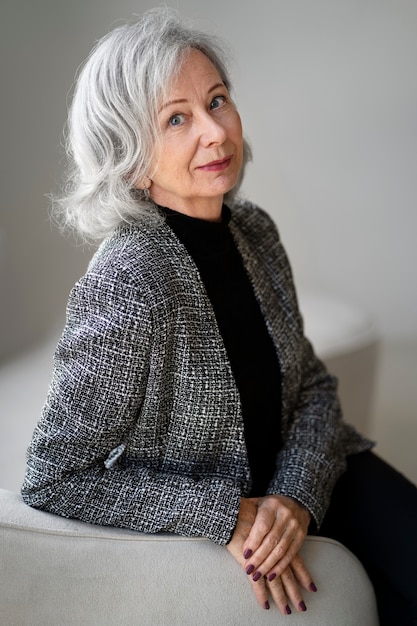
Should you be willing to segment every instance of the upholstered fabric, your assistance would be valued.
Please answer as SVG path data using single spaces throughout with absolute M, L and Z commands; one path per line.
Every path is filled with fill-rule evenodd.
M 221 545 L 229 541 L 236 522 L 240 497 L 249 494 L 251 481 L 245 445 L 239 396 L 215 317 L 194 262 L 165 222 L 155 228 L 133 225 L 122 228 L 102 245 L 84 278 L 74 288 L 69 303 L 67 325 L 57 349 L 51 389 L 31 445 L 23 494 L 27 504 L 95 524 L 125 527 L 146 532 L 168 531 L 184 535 L 208 537 Z M 248 204 L 233 209 L 230 228 L 247 269 L 277 351 L 282 375 L 282 419 L 284 444 L 268 492 L 293 496 L 308 508 L 319 525 L 328 503 L 333 485 L 345 466 L 345 454 L 361 451 L 371 445 L 341 420 L 334 378 L 328 375 L 304 336 L 289 265 L 272 220 L 258 208 Z
M 309 537 L 306 541 L 302 553 L 318 587 L 318 593 L 305 593 L 307 612 L 284 616 L 273 606 L 268 612 L 257 605 L 245 575 L 226 549 L 205 539 L 164 534 L 148 535 L 128 530 L 96 526 L 66 519 L 27 507 L 17 493 L 0 490 L 0 623 L 6 626 L 201 626 L 217 624 L 223 626 L 283 625 L 300 626 L 377 626 L 378 622 L 372 587 L 361 565 L 351 553 L 338 543 L 327 538 Z

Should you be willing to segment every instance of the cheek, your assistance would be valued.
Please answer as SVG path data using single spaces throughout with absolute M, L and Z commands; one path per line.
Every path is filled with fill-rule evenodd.
M 237 152 L 239 153 L 240 159 L 240 165 L 242 165 L 243 159 L 243 131 L 242 126 L 241 119 L 238 113 L 236 111 L 236 115 L 232 125 L 231 134 L 232 139 L 236 147 Z
M 153 162 L 155 167 L 155 174 L 162 173 L 171 177 L 177 177 L 186 169 L 187 169 L 195 151 L 195 142 L 193 138 L 183 133 L 182 135 L 166 141 L 160 148 L 156 157 Z
M 162 177 L 166 178 L 167 174 L 171 172 L 175 166 L 175 159 L 172 158 L 172 152 L 170 149 L 169 145 L 160 145 L 156 151 L 152 160 L 151 173 L 151 178 L 156 180 Z
M 239 145 L 243 146 L 243 132 L 241 120 L 240 116 L 236 110 L 231 117 L 229 121 L 229 135 L 233 140 L 238 147 Z

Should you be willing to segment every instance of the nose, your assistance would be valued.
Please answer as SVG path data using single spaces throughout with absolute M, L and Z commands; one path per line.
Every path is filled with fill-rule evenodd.
M 206 111 L 201 117 L 199 124 L 200 139 L 202 144 L 206 147 L 213 145 L 221 145 L 226 139 L 227 135 L 226 130 L 222 124 Z

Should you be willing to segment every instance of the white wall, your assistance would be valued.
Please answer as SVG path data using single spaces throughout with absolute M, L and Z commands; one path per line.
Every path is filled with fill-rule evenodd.
M 356 303 L 376 317 L 384 336 L 390 339 L 417 338 L 417 292 L 414 274 L 417 263 L 415 199 L 417 195 L 417 5 L 414 0 L 244 0 L 178 0 L 174 3 L 184 15 L 198 19 L 198 25 L 227 39 L 235 53 L 237 99 L 254 155 L 244 188 L 248 196 L 268 210 L 277 222 L 291 257 L 297 280 L 301 288 L 320 288 Z M 77 68 L 94 42 L 117 20 L 155 5 L 149 1 L 117 0 L 6 0 L 1 9 L 2 108 L 1 229 L 7 257 L 7 276 L 15 286 L 0 310 L 9 324 L 7 334 L 0 335 L 4 346 L 43 332 L 62 311 L 70 285 L 83 270 L 89 255 L 62 239 L 48 224 L 46 194 L 60 170 L 60 133 L 65 120 L 65 100 Z

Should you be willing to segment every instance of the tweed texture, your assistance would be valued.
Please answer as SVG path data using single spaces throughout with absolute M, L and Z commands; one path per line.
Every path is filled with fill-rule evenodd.
M 223 545 L 230 540 L 237 519 L 240 497 L 248 494 L 251 484 L 239 395 L 212 307 L 194 261 L 166 223 L 153 227 L 132 224 L 121 227 L 99 247 L 87 271 L 72 290 L 68 304 L 66 326 L 56 350 L 54 369 L 48 397 L 28 451 L 27 471 L 21 493 L 28 504 L 61 515 L 96 524 L 118 526 L 151 533 L 165 531 L 190 536 L 204 536 Z M 334 483 L 345 468 L 345 456 L 369 448 L 372 444 L 343 422 L 336 393 L 336 380 L 328 374 L 305 338 L 289 264 L 273 221 L 261 210 L 248 202 L 234 208 L 229 226 L 248 273 L 278 355 L 282 376 L 282 428 L 284 445 L 278 455 L 275 474 L 267 493 L 279 493 L 295 497 L 309 509 L 318 527 L 327 508 Z

